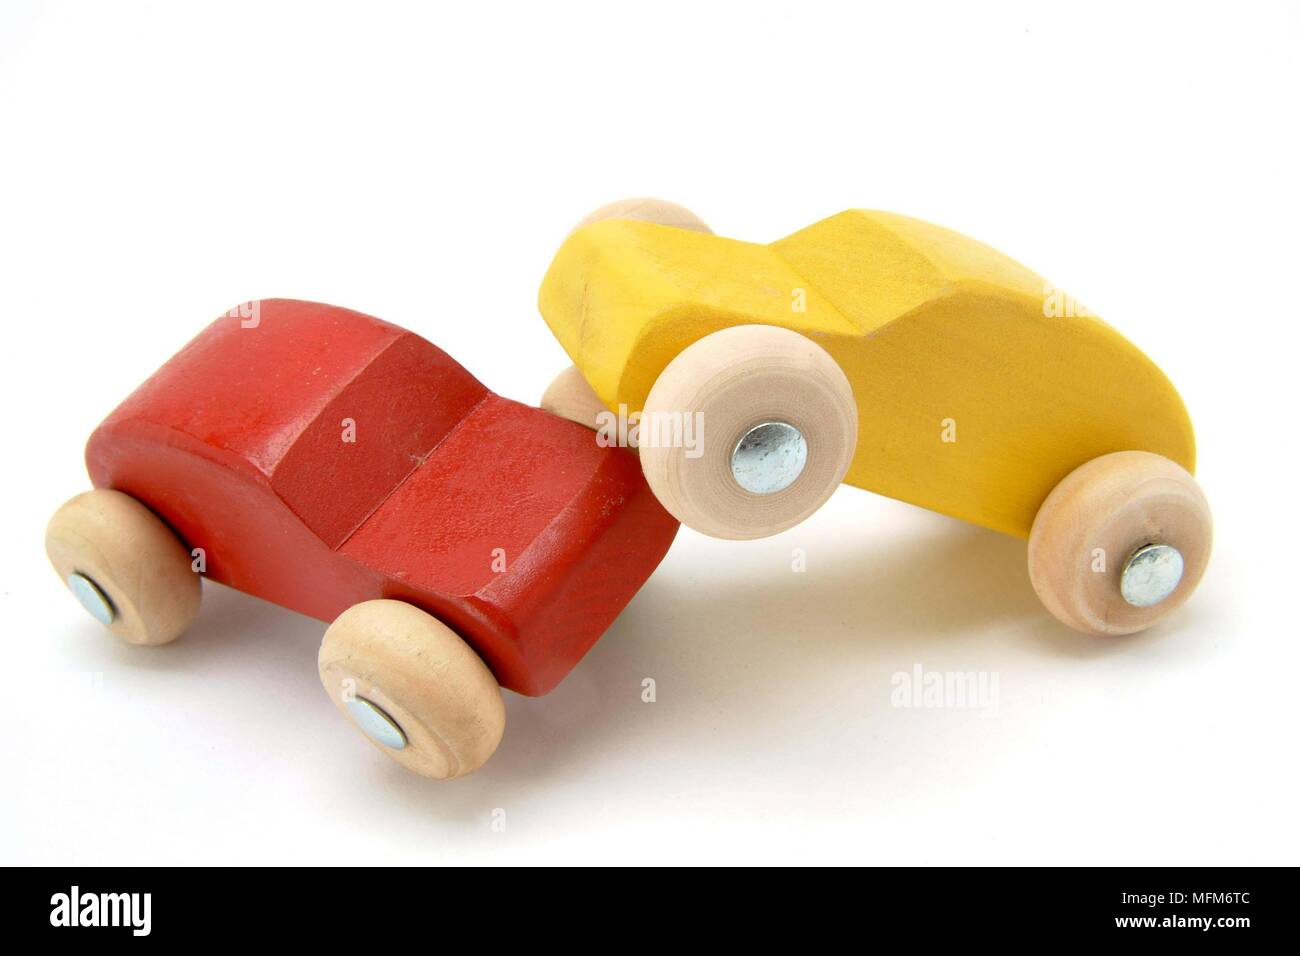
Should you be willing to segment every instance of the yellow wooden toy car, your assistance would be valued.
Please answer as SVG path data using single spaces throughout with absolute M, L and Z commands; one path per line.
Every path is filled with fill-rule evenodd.
M 683 523 L 717 538 L 755 538 L 779 532 L 808 517 L 843 482 L 1029 540 L 1030 579 L 1049 611 L 1074 628 L 1097 633 L 1128 633 L 1145 628 L 1186 600 L 1203 575 L 1210 551 L 1212 519 L 1194 478 L 1194 437 L 1183 402 L 1162 372 L 1130 342 L 1034 273 L 994 250 L 954 232 L 900 215 L 858 210 L 841 213 L 766 246 L 721 237 L 683 208 L 655 200 L 629 200 L 600 209 L 577 226 L 560 248 L 540 288 L 539 310 L 575 364 L 548 389 L 542 407 L 599 429 L 603 440 L 638 444 L 644 473 L 662 504 Z

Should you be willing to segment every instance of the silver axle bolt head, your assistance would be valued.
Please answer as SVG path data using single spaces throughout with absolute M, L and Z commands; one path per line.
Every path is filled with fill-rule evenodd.
M 66 579 L 67 585 L 80 604 L 96 621 L 107 627 L 112 623 L 116 615 L 112 603 L 93 579 L 78 572 L 71 572 Z
M 808 453 L 806 440 L 798 429 L 786 422 L 770 421 L 755 426 L 745 433 L 734 448 L 731 460 L 732 475 L 740 487 L 754 494 L 763 495 L 779 492 L 793 484 L 805 467 Z
M 389 714 L 377 705 L 361 697 L 353 697 L 345 701 L 350 716 L 363 733 L 380 745 L 396 750 L 404 749 L 407 744 L 407 739 L 403 730 Z
M 1185 568 L 1182 554 L 1173 546 L 1162 544 L 1148 544 L 1136 549 L 1126 562 L 1121 575 L 1121 593 L 1125 601 L 1132 606 L 1142 608 L 1153 606 L 1167 599 L 1178 586 Z

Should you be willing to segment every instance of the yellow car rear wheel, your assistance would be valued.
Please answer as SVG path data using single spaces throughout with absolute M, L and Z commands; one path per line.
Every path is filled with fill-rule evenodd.
M 1050 612 L 1069 627 L 1091 634 L 1117 635 L 1138 632 L 1161 620 L 1186 601 L 1199 583 L 1208 562 L 1212 538 L 1212 522 L 1207 500 L 1193 477 L 1179 465 L 1159 455 L 1143 451 L 1126 451 L 1100 456 L 1075 469 L 1054 488 L 1040 508 L 1032 527 L 1028 549 L 1029 571 L 1034 589 Z

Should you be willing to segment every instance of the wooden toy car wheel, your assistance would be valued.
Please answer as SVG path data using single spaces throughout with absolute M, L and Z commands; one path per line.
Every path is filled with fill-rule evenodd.
M 616 201 L 603 206 L 586 216 L 576 225 L 575 229 L 609 219 L 624 219 L 647 222 L 711 234 L 711 228 L 689 209 L 667 201 L 649 198 L 634 198 Z M 577 368 L 571 365 L 558 375 L 546 389 L 539 404 L 541 408 L 553 414 L 593 429 L 598 428 L 597 415 L 607 409 Z
M 504 704 L 498 683 L 483 661 L 455 632 L 429 614 L 405 602 L 381 599 L 356 604 L 338 617 L 326 631 L 318 658 L 321 681 L 338 709 L 384 753 L 407 768 L 424 776 L 442 779 L 458 777 L 479 768 L 495 752 L 504 732 L 505 717 Z
M 663 200 L 651 198 L 632 198 L 613 202 L 599 208 L 580 220 L 575 229 L 609 219 L 622 219 L 648 222 L 711 234 L 712 230 L 703 220 L 685 207 Z
M 167 525 L 143 504 L 118 490 L 96 489 L 73 497 L 56 511 L 46 529 L 45 547 L 52 565 L 86 610 L 113 633 L 132 644 L 159 645 L 173 641 L 189 627 L 197 615 L 201 600 L 200 575 L 192 570 L 189 551 Z
M 1061 622 L 1086 633 L 1119 635 L 1144 630 L 1180 606 L 1196 588 L 1207 566 L 1212 538 L 1212 521 L 1206 498 L 1192 476 L 1178 464 L 1150 452 L 1128 451 L 1100 456 L 1074 470 L 1055 487 L 1039 509 L 1030 534 L 1028 555 L 1031 583 L 1044 604 Z
M 576 366 L 569 366 L 552 381 L 545 391 L 539 403 L 539 407 L 552 414 L 592 429 L 598 429 L 600 424 L 600 413 L 607 411 L 604 405 Z
M 682 523 L 713 537 L 748 540 L 771 535 L 798 524 L 821 506 L 840 484 L 853 458 L 857 434 L 857 413 L 851 386 L 837 363 L 818 345 L 796 332 L 764 324 L 723 329 L 694 342 L 669 363 L 652 386 L 640 419 L 638 440 L 643 473 L 662 505 Z

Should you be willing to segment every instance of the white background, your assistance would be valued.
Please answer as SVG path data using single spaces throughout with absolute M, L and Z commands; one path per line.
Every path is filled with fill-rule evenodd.
M 0 287 L 3 306 L 4 535 L 0 539 L 5 694 L 0 695 L 0 863 L 484 862 L 1297 863 L 1296 736 L 1300 659 L 1296 622 L 1295 426 L 1297 12 L 1288 4 L 672 4 L 303 4 L 12 4 L 0 8 Z M 1216 554 L 1200 592 L 1166 624 L 1133 639 L 1084 638 L 1053 622 L 1031 593 L 1023 543 L 845 487 L 806 525 L 761 543 L 726 543 L 683 531 L 661 568 L 579 668 L 548 698 L 509 697 L 506 739 L 481 773 L 441 785 L 408 775 L 366 744 L 332 709 L 314 671 L 323 624 L 213 585 L 194 631 L 160 650 L 121 647 L 83 614 L 48 569 L 40 541 L 48 514 L 87 484 L 80 450 L 97 421 L 217 313 L 251 297 L 290 296 L 348 305 L 422 332 L 503 395 L 533 402 L 566 360 L 535 311 L 536 286 L 572 222 L 609 199 L 648 193 L 689 205 L 724 235 L 766 242 L 852 205 L 898 211 L 952 227 L 1006 251 L 1080 298 L 1148 352 L 1179 386 L 1197 426 L 1201 478 L 1216 514 Z M 890 675 L 916 667 L 998 674 L 995 711 L 893 708 Z M 640 702 L 642 678 L 657 680 L 657 703 Z M 807 573 L 790 572 L 794 547 L 808 552 Z

